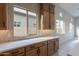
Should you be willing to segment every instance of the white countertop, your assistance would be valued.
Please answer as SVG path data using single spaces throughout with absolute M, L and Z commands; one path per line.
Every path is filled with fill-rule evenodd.
M 79 44 L 77 44 L 74 48 L 69 51 L 68 54 L 72 56 L 79 56 Z
M 36 43 L 38 43 L 44 41 L 50 40 L 56 38 L 60 38 L 57 36 L 53 36 L 55 37 L 49 36 L 47 37 L 40 37 L 31 39 L 25 40 L 16 41 L 12 42 L 2 43 L 0 45 L 0 52 L 3 52 L 14 49 L 21 47 L 30 45 Z

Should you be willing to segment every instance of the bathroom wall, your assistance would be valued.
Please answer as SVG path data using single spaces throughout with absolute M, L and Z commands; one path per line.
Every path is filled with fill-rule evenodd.
M 65 23 L 65 33 L 63 34 L 57 34 L 56 32 L 56 35 L 60 36 L 60 45 L 61 45 L 65 42 L 73 38 L 74 36 L 74 29 L 73 27 L 73 32 L 70 32 L 69 29 L 70 26 L 69 25 L 70 22 L 73 23 L 74 26 L 74 18 L 66 11 L 57 5 L 55 7 L 55 21 L 57 19 L 61 20 L 60 19 L 64 21 Z M 61 16 L 60 13 L 62 13 L 62 17 L 59 16 Z M 72 20 L 71 21 L 71 19 L 72 19 Z M 62 24 L 62 26 L 63 26 L 63 25 Z
M 73 17 L 67 12 L 63 9 L 58 6 L 56 6 L 55 9 L 55 19 L 60 19 L 59 14 L 60 12 L 64 15 L 63 16 L 61 19 L 63 19 L 65 22 L 65 33 L 61 35 L 60 35 L 56 33 L 56 35 L 60 36 L 60 44 L 62 44 L 67 41 L 73 38 L 74 36 L 74 32 L 69 32 L 69 22 L 71 22 L 71 17 L 73 20 Z M 10 6 L 11 7 L 13 7 L 9 5 L 9 8 L 8 6 L 9 12 L 8 10 L 8 14 L 10 14 L 9 18 L 8 16 L 9 20 L 8 23 L 9 29 L 7 30 L 0 30 L 0 42 L 10 41 L 15 40 L 17 39 L 14 39 L 12 31 L 13 30 L 12 26 L 13 20 L 12 16 L 10 16 L 12 15 L 12 11 L 11 10 L 13 9 L 9 9 Z M 26 8 L 27 8 L 27 10 L 33 11 L 38 13 L 39 10 L 38 5 L 39 4 L 33 4 L 35 3 L 30 4 L 32 3 L 29 3 L 25 4 L 15 4 L 18 5 L 22 6 Z M 54 35 L 55 34 L 55 30 L 38 30 L 38 35 L 52 35 L 50 34 Z M 22 38 L 21 37 L 21 39 L 22 39 Z
M 74 31 L 75 37 L 79 37 L 79 17 L 74 17 L 74 21 L 75 27 Z
M 12 4 L 9 4 L 7 8 L 8 9 L 7 14 L 8 12 L 7 16 L 8 15 L 7 19 L 8 19 L 7 23 L 8 22 L 7 26 L 8 24 L 8 29 L 6 30 L 0 30 L 0 43 L 11 41 L 16 40 L 30 38 L 28 37 L 24 37 L 26 38 L 22 37 L 17 38 L 15 37 L 14 39 L 13 32 L 13 18 L 14 20 L 13 16 L 12 12 L 13 14 L 12 10 L 13 10 L 12 6 L 13 8 Z M 14 4 L 17 5 L 21 6 L 27 9 L 28 10 L 33 11 L 39 14 L 38 10 L 39 12 L 38 4 L 33 3 L 31 4 L 32 3 L 29 3 L 25 4 Z M 52 35 L 56 32 L 53 30 L 42 30 L 44 29 L 40 30 L 38 29 L 37 35 L 33 37 L 39 36 L 51 35 L 52 33 Z M 30 36 L 32 37 L 34 36 Z M 38 18 L 39 20 L 39 17 Z M 39 25 L 39 22 L 38 23 Z M 39 26 L 38 27 L 39 29 Z

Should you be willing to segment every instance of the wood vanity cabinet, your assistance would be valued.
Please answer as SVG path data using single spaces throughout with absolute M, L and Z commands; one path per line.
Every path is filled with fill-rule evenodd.
M 48 43 L 48 55 L 50 56 L 54 54 L 55 52 L 55 40 L 49 40 Z
M 52 29 L 55 29 L 55 18 L 54 13 L 50 12 L 50 25 L 49 23 L 50 27 L 48 28 Z
M 28 51 L 26 51 L 26 56 L 38 56 L 38 49 L 36 48 L 33 49 Z
M 16 49 L 11 50 L 1 53 L 0 55 L 7 56 L 24 56 L 25 55 L 24 51 L 25 53 L 25 49 L 23 48 L 18 48 Z
M 58 48 L 59 50 L 59 39 L 54 39 L 46 41 L 45 41 L 33 44 L 19 48 L 18 48 L 4 52 L 0 53 L 0 56 L 51 56 L 52 54 L 52 57 L 54 53 L 57 52 Z
M 55 6 L 52 4 L 50 4 L 50 11 L 49 15 L 51 16 L 49 16 L 50 20 L 49 18 L 50 22 L 50 27 L 48 28 L 52 29 L 55 29 L 55 14 L 54 14 L 55 12 L 54 8 L 55 10 Z
M 54 28 L 55 26 L 54 27 L 55 23 L 54 19 L 55 21 L 54 16 L 54 5 L 53 4 L 45 3 L 43 4 L 39 4 L 40 6 L 40 22 L 43 21 L 42 24 L 43 29 L 56 29 Z M 41 23 L 40 24 L 41 26 Z
M 27 47 L 26 48 L 26 56 L 47 56 L 47 40 L 46 42 L 42 42 L 32 45 L 31 45 Z
M 40 4 L 40 16 L 42 22 L 43 20 L 42 25 L 43 23 L 43 29 L 49 29 L 49 4 L 47 3 L 43 3 L 45 4 Z M 42 20 L 42 18 L 43 18 L 43 19 Z M 41 25 L 41 24 L 40 23 L 40 25 Z
M 47 45 L 40 47 L 39 50 L 39 56 L 47 56 Z
M 49 13 L 48 11 L 44 11 L 43 14 L 43 29 L 49 29 L 50 25 L 49 21 L 50 23 L 49 19 L 49 15 L 48 17 Z
M 39 53 L 39 56 L 47 56 L 47 43 L 48 45 L 47 41 L 43 42 L 42 41 L 42 46 L 38 48 L 39 52 L 38 50 Z
M 7 12 L 6 7 L 6 3 L 0 3 L 0 30 L 4 30 L 7 29 Z

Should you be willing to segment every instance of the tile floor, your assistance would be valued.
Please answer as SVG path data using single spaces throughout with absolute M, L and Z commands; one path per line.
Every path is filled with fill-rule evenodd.
M 69 51 L 73 48 L 78 44 L 79 44 L 79 38 L 75 38 L 66 42 L 61 46 L 60 47 L 58 51 L 58 52 L 55 53 L 54 56 L 67 56 L 68 55 L 68 51 Z

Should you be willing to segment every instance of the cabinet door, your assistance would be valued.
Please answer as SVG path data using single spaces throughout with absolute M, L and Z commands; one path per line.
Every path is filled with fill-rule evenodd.
M 44 29 L 55 29 L 55 25 L 54 12 L 54 5 L 51 5 L 46 3 L 44 4 L 40 4 L 40 14 L 41 22 L 40 20 L 41 28 Z
M 59 48 L 59 39 L 55 39 L 55 50 L 56 52 Z
M 7 20 L 6 15 L 6 4 L 2 3 L 0 3 L 0 29 L 6 29 L 6 22 L 7 24 L 6 18 Z
M 52 28 L 54 31 L 55 27 L 55 22 L 54 13 L 50 12 L 50 25 L 49 25 L 51 30 Z
M 3 56 L 15 56 L 24 55 L 25 50 L 24 46 L 23 48 L 19 48 L 7 51 L 2 53 Z
M 43 16 L 43 29 L 49 29 L 49 12 L 45 11 L 42 13 L 44 13 Z
M 46 45 L 44 46 L 43 46 L 38 49 L 39 51 L 39 56 L 47 56 L 47 45 Z
M 26 51 L 26 56 L 38 56 L 38 49 L 31 49 L 33 50 Z
M 55 49 L 54 40 L 50 40 L 49 42 L 48 40 L 48 55 L 50 56 L 54 54 L 55 50 L 53 49 Z

